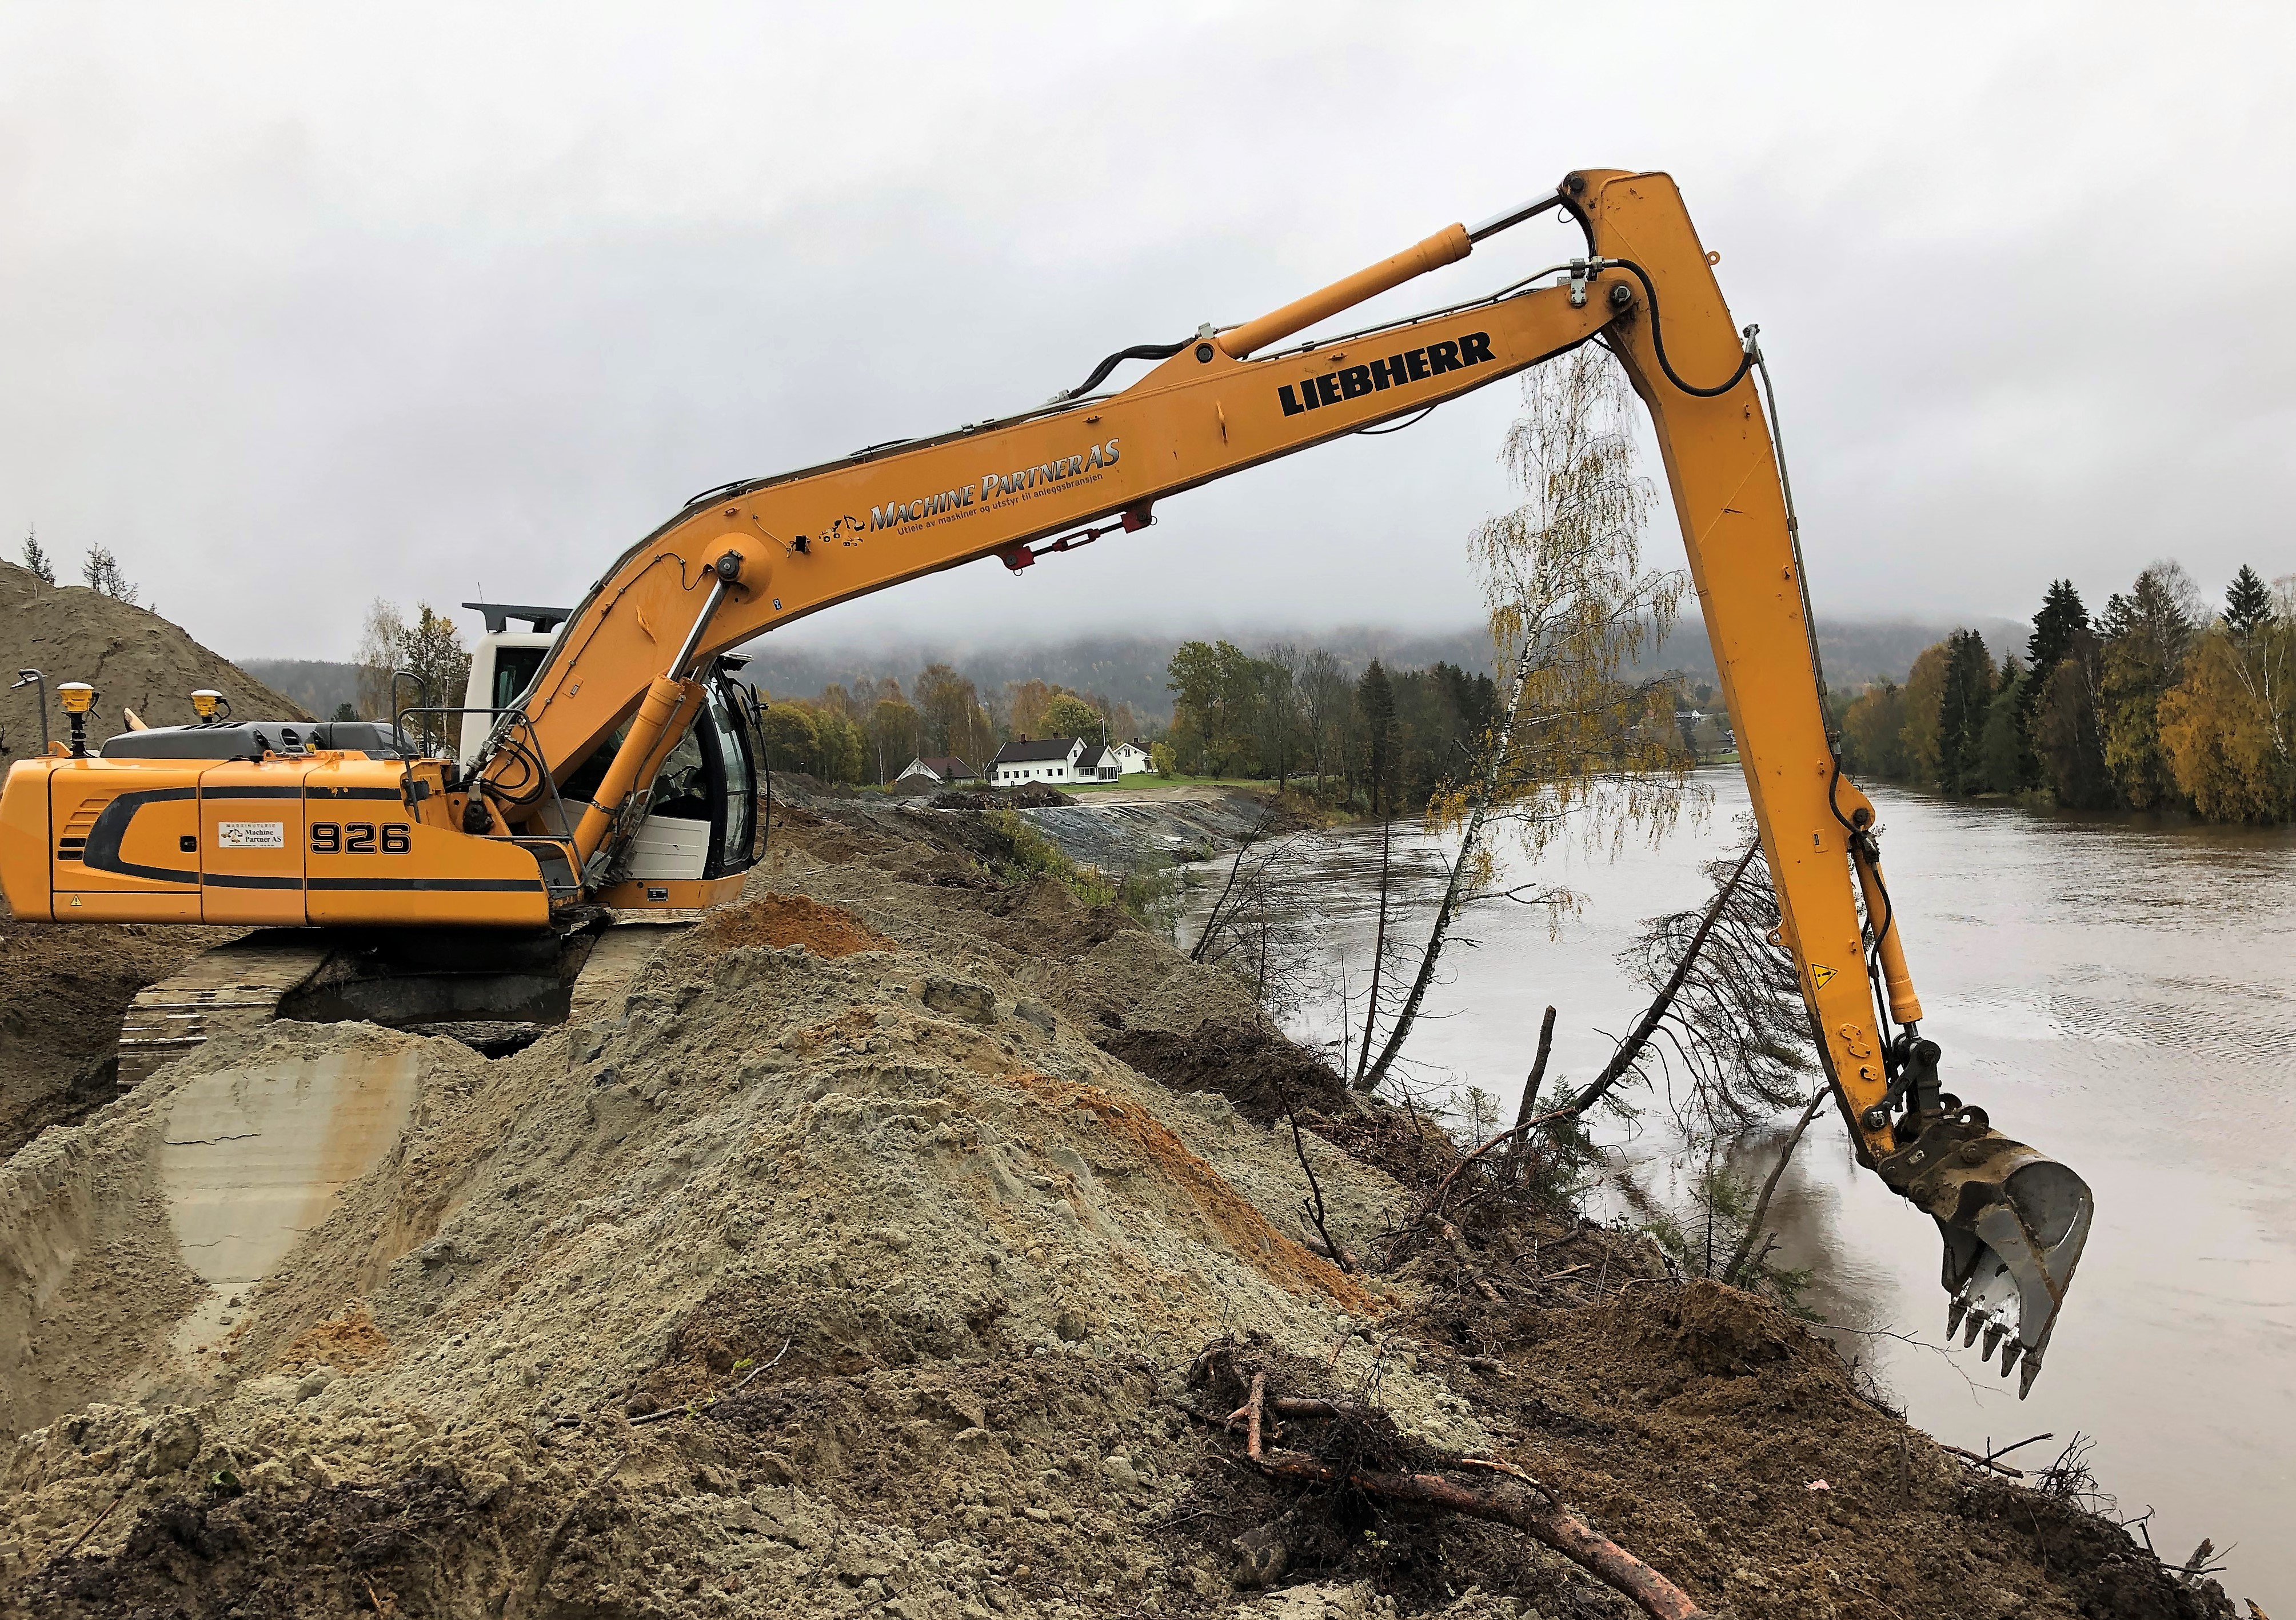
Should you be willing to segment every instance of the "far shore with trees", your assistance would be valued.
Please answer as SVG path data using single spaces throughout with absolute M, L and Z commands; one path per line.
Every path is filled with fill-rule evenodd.
M 2050 585 L 2025 647 L 1996 660 L 1979 632 L 1961 629 L 1919 655 L 1906 683 L 1880 682 L 1837 706 L 1845 768 L 1861 777 L 1912 782 L 1953 797 L 2009 796 L 2081 810 L 2181 811 L 2217 822 L 2275 822 L 2296 819 L 2296 576 L 2270 585 L 2251 567 L 2242 567 L 2212 611 L 2180 564 L 2164 560 L 2143 570 L 2127 593 L 2114 593 L 2094 619 L 2071 580 Z

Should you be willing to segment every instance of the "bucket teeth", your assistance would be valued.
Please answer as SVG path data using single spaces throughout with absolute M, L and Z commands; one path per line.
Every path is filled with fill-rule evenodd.
M 2019 1394 L 2021 1401 L 2027 1396 L 2041 1369 L 2041 1359 L 2039 1352 L 2030 1352 L 2025 1356 L 2021 1373 Z
M 2034 1381 L 2094 1221 L 2094 1199 L 2087 1184 L 2067 1166 L 1989 1128 L 1980 1111 L 1969 1109 L 1934 1122 L 1881 1166 L 1884 1179 L 1935 1219 L 1944 1247 L 1940 1280 L 1949 1296 L 1947 1343 L 1959 1331 L 1963 1348 L 1974 1347 L 1982 1333 L 1984 1360 L 2000 1354 L 2000 1372 L 2021 1371 L 2021 1398 Z

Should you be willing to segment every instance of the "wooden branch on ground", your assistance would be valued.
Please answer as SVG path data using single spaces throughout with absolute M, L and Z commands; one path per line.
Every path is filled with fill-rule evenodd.
M 1278 1397 L 1267 1403 L 1279 1416 L 1319 1418 L 1328 1420 L 1359 1416 L 1362 1410 L 1352 1403 L 1310 1397 Z
M 2021 1469 L 1955 1445 L 1940 1442 L 1941 1449 L 1965 1460 L 1970 1466 L 1987 1469 L 2009 1477 L 2021 1479 L 2025 1477 Z
M 2023 1470 L 2002 1462 L 1998 1460 L 2015 1451 L 2054 1437 L 2053 1433 L 2043 1433 L 1980 1454 L 1956 1446 L 1940 1443 L 1943 1450 L 1966 1460 L 1972 1466 L 1986 1469 L 2009 1477 L 2021 1479 L 2026 1477 Z
M 1655 1620 L 1698 1620 L 1707 1613 L 1671 1581 L 1599 1533 L 1551 1496 L 1543 1503 L 1524 1493 L 1477 1491 L 1437 1475 L 1356 1469 L 1344 1473 L 1303 1452 L 1269 1449 L 1254 1460 L 1265 1474 L 1330 1486 L 1347 1485 L 1374 1496 L 1448 1511 L 1513 1527 L 1563 1554 L 1606 1584 L 1627 1596 Z
M 1499 1303 L 1502 1297 L 1473 1258 L 1462 1235 L 1456 1225 L 1447 1222 L 1440 1226 L 1441 1234 L 1468 1274 L 1476 1289 L 1490 1303 Z
M 60 1557 L 70 1559 L 119 1506 L 128 1493 L 124 1487 L 111 1500 L 91 1523 L 86 1526 Z
M 1988 1462 L 2030 1445 L 2054 1438 L 2051 1432 L 2037 1435 L 2003 1447 L 1989 1450 L 1986 1455 Z

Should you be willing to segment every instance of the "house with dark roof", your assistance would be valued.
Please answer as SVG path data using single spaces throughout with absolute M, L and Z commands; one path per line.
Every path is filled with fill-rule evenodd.
M 1076 774 L 1075 768 L 1087 745 L 1077 738 L 1029 739 L 1023 737 L 1004 745 L 988 768 L 988 781 L 993 787 L 1004 788 L 1032 782 L 1060 784 L 1093 779 Z
M 1072 768 L 1076 781 L 1117 781 L 1121 774 L 1121 768 L 1114 752 L 1103 744 L 1087 741 Z

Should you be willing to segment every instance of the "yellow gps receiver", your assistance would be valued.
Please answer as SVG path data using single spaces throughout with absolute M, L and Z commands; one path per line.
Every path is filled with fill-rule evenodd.
M 70 756 L 75 758 L 86 758 L 86 718 L 98 697 L 97 691 L 86 682 L 66 682 L 57 687 L 58 700 L 67 715 L 70 729 Z

